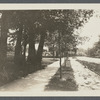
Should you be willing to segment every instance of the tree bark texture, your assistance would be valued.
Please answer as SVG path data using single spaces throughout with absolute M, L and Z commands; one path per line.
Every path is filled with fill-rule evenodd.
M 41 68 L 41 64 L 42 58 L 43 48 L 45 39 L 46 33 L 45 31 L 41 31 L 41 35 L 39 45 L 37 53 L 37 57 L 36 55 L 37 59 L 37 63 L 40 68 Z
M 15 64 L 23 65 L 22 64 L 22 47 L 21 43 L 22 39 L 22 34 L 23 28 L 21 24 L 19 30 L 17 33 L 17 40 L 15 49 L 15 53 L 14 60 Z
M 0 18 L 1 22 L 1 28 L 0 41 L 0 65 L 1 69 L 5 66 L 7 58 L 7 37 L 8 27 L 7 23 L 8 25 L 6 12 L 3 12 L 2 15 L 1 20 Z
M 35 43 L 35 34 L 33 29 L 30 29 L 29 34 L 29 46 L 28 57 L 27 61 L 32 64 L 36 65 L 35 61 L 36 62 L 35 60 L 36 58 Z

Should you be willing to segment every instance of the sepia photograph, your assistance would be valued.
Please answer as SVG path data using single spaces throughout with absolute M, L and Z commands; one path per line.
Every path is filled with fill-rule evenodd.
M 98 4 L 40 4 L 0 4 L 0 96 L 100 96 L 100 5 Z

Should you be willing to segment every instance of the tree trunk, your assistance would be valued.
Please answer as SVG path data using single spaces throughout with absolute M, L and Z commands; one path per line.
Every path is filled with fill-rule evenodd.
M 29 46 L 28 57 L 27 61 L 31 64 L 36 65 L 35 61 L 36 62 L 35 60 L 36 58 L 35 45 L 35 37 L 34 30 L 32 29 L 30 29 L 29 34 Z
M 58 51 L 56 51 L 56 58 L 58 58 Z
M 26 48 L 28 41 L 27 42 L 28 38 L 28 34 L 27 36 L 26 31 L 24 27 L 24 32 L 23 37 L 24 41 L 23 39 L 23 63 L 25 66 L 26 62 Z
M 55 58 L 55 54 L 54 47 L 54 43 L 53 45 L 53 58 Z
M 62 73 L 61 60 L 61 36 L 59 31 L 59 55 L 60 63 L 59 61 L 60 69 L 60 79 L 62 79 Z
M 0 19 L 1 21 L 1 28 L 0 41 L 0 65 L 1 69 L 5 66 L 7 57 L 7 36 L 8 28 L 7 23 L 8 25 L 6 13 L 5 11 L 3 14 L 2 12 L 2 18 Z
M 24 45 L 23 56 L 23 63 L 25 66 L 26 58 L 26 46 L 27 44 L 25 40 Z
M 43 49 L 44 43 L 46 32 L 45 31 L 41 31 L 44 33 L 41 33 L 41 35 L 39 45 L 37 53 L 37 57 L 36 55 L 37 59 L 37 63 L 39 68 L 42 68 L 41 64 L 42 58 Z
M 15 55 L 14 60 L 15 64 L 22 65 L 22 49 L 21 45 L 22 37 L 22 33 L 23 29 L 21 24 L 18 32 L 17 35 L 17 41 L 15 49 Z

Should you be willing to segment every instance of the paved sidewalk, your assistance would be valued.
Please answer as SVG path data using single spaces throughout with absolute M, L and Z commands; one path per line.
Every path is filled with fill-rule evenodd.
M 32 74 L 29 74 L 25 79 L 24 77 L 20 79 L 16 80 L 15 81 L 11 83 L 1 87 L 0 90 L 0 92 L 30 92 L 34 93 L 43 92 L 45 87 L 45 85 L 47 85 L 52 76 L 56 73 L 59 67 L 59 61 L 57 61 L 49 65 L 44 69 L 38 71 Z M 62 62 L 63 64 L 64 60 L 62 57 Z
M 71 66 L 73 69 L 76 82 L 77 83 L 79 88 L 78 87 L 78 91 L 54 91 L 48 92 L 50 91 L 44 91 L 45 87 L 49 82 L 49 81 L 51 78 L 57 71 L 59 67 L 59 61 L 54 62 L 54 63 L 47 66 L 46 69 L 41 70 L 29 75 L 25 78 L 23 78 L 16 80 L 15 81 L 11 83 L 1 87 L 0 90 L 0 96 L 100 96 L 100 76 L 97 75 L 93 72 L 86 68 L 83 68 L 85 67 L 74 59 L 70 58 L 71 64 Z M 64 61 L 64 59 L 62 59 L 62 64 Z
M 78 90 L 80 91 L 80 90 L 84 91 L 89 90 L 100 90 L 100 76 L 91 71 L 87 68 L 84 67 L 86 66 L 84 66 L 77 61 L 75 60 L 77 59 L 74 59 L 70 58 L 72 68 L 73 68 L 75 79 L 78 86 Z

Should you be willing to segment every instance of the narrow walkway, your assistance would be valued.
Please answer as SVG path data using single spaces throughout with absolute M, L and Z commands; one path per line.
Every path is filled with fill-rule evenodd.
M 45 69 L 41 70 L 38 71 L 34 73 L 29 75 L 25 78 L 22 78 L 18 80 L 16 80 L 13 82 L 4 86 L 3 86 L 0 88 L 0 92 L 28 92 L 28 91 L 33 93 L 33 95 L 35 91 L 35 93 L 38 92 L 36 93 L 41 92 L 43 92 L 45 87 L 45 85 L 47 85 L 52 76 L 56 73 L 59 67 L 59 61 L 57 61 L 47 66 Z M 64 61 L 64 59 L 62 59 L 62 64 Z
M 74 71 L 75 80 L 76 80 L 78 87 L 79 92 L 81 90 L 87 91 L 85 90 L 100 90 L 100 76 L 91 71 L 83 66 L 83 65 L 76 61 L 76 59 L 74 59 L 70 58 L 71 62 L 71 65 Z

